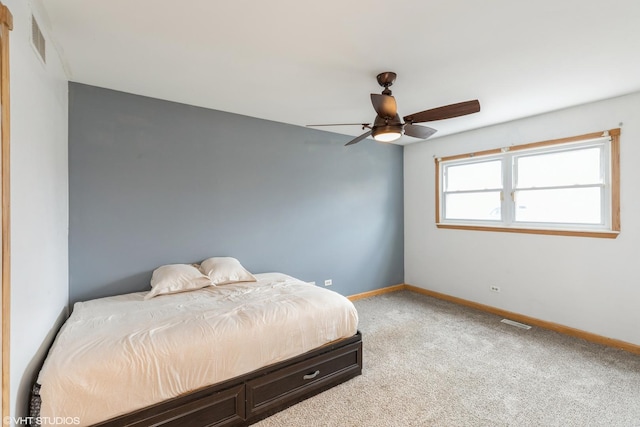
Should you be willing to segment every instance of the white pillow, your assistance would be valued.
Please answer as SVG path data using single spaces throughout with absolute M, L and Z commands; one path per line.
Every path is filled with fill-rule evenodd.
M 213 285 L 221 285 L 239 282 L 257 281 L 255 277 L 243 267 L 237 259 L 230 257 L 213 257 L 202 262 L 200 268 L 202 272 L 208 276 Z
M 165 265 L 158 268 L 153 272 L 151 280 L 151 291 L 145 295 L 144 299 L 147 300 L 155 296 L 165 294 L 170 294 L 198 289 L 212 285 L 211 281 L 197 268 L 192 265 L 182 264 L 174 264 L 170 265 Z

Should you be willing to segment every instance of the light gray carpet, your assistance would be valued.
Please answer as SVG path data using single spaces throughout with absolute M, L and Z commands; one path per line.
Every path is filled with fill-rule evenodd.
M 533 327 L 528 331 L 500 323 L 502 318 L 407 291 L 401 291 L 356 301 L 364 346 L 364 364 L 363 375 L 300 403 L 255 425 L 259 427 L 284 426 L 596 426 L 640 426 L 640 356 Z

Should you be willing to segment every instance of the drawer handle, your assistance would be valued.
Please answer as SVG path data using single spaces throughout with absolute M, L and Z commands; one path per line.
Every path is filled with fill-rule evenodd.
M 315 371 L 315 372 L 311 374 L 305 375 L 303 377 L 304 380 L 309 380 L 315 378 L 318 374 L 319 376 L 320 371 L 318 370 Z

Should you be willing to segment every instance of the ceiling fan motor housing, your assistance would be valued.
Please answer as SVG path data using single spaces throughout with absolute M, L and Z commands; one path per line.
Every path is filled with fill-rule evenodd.
M 378 115 L 374 120 L 373 128 L 381 127 L 386 125 L 391 126 L 399 126 L 401 127 L 403 123 L 399 115 L 400 114 L 396 114 L 394 118 L 392 119 L 383 118 Z

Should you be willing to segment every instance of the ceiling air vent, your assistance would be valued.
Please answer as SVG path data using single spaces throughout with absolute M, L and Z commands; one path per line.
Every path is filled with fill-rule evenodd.
M 35 18 L 32 15 L 32 43 L 41 60 L 46 64 L 46 58 L 45 39 Z

